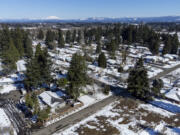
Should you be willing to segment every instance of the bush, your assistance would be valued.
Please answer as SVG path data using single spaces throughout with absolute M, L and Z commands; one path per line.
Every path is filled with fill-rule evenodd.
M 47 107 L 47 108 L 38 112 L 38 122 L 42 122 L 46 120 L 49 116 L 51 108 L 49 107 Z
M 121 66 L 118 68 L 118 72 L 123 72 L 124 70 L 122 66 Z
M 68 82 L 66 78 L 62 78 L 58 80 L 57 83 L 58 87 L 65 87 L 67 83 Z
M 103 92 L 105 95 L 109 95 L 110 90 L 110 86 L 108 85 L 107 84 L 103 90 Z

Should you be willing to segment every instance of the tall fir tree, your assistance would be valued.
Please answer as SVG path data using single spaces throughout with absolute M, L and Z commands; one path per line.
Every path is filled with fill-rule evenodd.
M 171 36 L 168 35 L 165 40 L 164 48 L 163 49 L 162 54 L 164 55 L 170 52 L 171 48 Z
M 86 85 L 87 81 L 87 68 L 86 63 L 84 57 L 77 53 L 75 53 L 72 58 L 70 65 L 70 67 L 68 71 L 68 75 L 69 85 L 67 89 L 67 92 L 75 99 L 77 99 L 79 97 L 82 90 L 81 87 Z
M 24 39 L 24 51 L 25 55 L 27 58 L 31 58 L 33 55 L 32 42 L 33 41 L 29 38 L 28 34 L 25 34 Z
M 16 67 L 16 62 L 19 58 L 20 57 L 19 53 L 13 43 L 12 39 L 10 39 L 9 43 L 9 47 L 7 51 L 4 53 L 3 57 L 4 61 L 2 62 L 4 62 L 6 66 L 6 70 L 10 71 L 14 69 L 15 71 Z
M 36 47 L 36 51 L 34 56 L 29 60 L 27 66 L 27 70 L 25 74 L 26 78 L 24 82 L 27 89 L 30 90 L 34 89 L 38 87 L 46 84 L 46 85 L 48 88 L 50 84 L 52 79 L 51 74 L 51 69 L 52 63 L 48 54 L 47 49 L 42 50 L 40 46 L 41 45 L 37 45 Z
M 172 38 L 171 50 L 170 53 L 173 54 L 177 54 L 179 45 L 178 35 L 176 34 L 174 34 Z
M 106 68 L 107 64 L 106 61 L 106 57 L 104 53 L 101 53 L 98 58 L 98 65 L 99 67 Z
M 77 42 L 80 44 L 82 40 L 82 34 L 81 30 L 78 30 L 78 33 Z
M 19 53 L 20 57 L 23 57 L 24 56 L 24 52 L 23 41 L 23 34 L 22 36 L 23 32 L 20 28 L 19 28 L 15 29 L 15 31 L 14 40 L 13 38 L 14 42 L 14 43 Z
M 39 40 L 43 40 L 44 38 L 44 33 L 42 29 L 40 29 L 38 33 L 37 37 Z
M 49 86 L 50 88 L 50 84 L 52 80 L 51 71 L 52 73 L 52 62 L 48 53 L 48 51 L 46 47 L 43 51 L 42 49 L 42 56 L 39 56 L 39 60 L 38 62 L 40 66 L 40 71 L 41 69 L 40 74 L 41 72 L 41 78 L 42 84 L 46 84 L 48 88 Z
M 116 44 L 115 40 L 111 40 L 111 42 L 107 45 L 107 49 L 109 53 L 112 58 L 115 58 Z
M 147 71 L 144 67 L 143 64 L 143 60 L 141 57 L 137 62 L 134 68 L 134 69 L 131 70 L 129 74 L 128 83 L 128 88 L 127 88 L 130 93 L 135 96 L 139 98 L 145 99 L 149 99 L 150 97 L 150 89 L 148 77 Z
M 66 43 L 68 43 L 68 45 L 71 41 L 71 32 L 68 30 L 66 33 Z
M 72 39 L 72 43 L 73 43 L 77 40 L 76 37 L 76 30 L 73 31 Z
M 159 53 L 159 49 L 160 43 L 159 45 L 159 40 L 157 39 L 152 38 L 150 41 L 149 45 L 150 51 L 151 51 L 153 55 L 158 55 Z
M 63 33 L 60 29 L 58 32 L 58 47 L 62 48 L 66 45 L 65 44 Z
M 101 49 L 101 45 L 98 41 L 96 48 L 96 52 L 97 54 L 101 53 L 102 47 Z
M 54 45 L 53 42 L 55 39 L 55 33 L 53 31 L 49 30 L 48 30 L 46 34 L 45 44 L 46 44 L 49 49 L 53 49 L 55 47 L 55 43 Z

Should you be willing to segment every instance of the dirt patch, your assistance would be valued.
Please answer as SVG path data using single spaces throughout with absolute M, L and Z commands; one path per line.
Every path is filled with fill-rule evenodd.
M 81 125 L 80 128 L 79 128 L 74 132 L 76 132 L 80 135 L 119 135 L 120 133 L 115 127 L 111 126 L 111 124 L 106 120 L 109 118 L 103 116 L 97 117 L 96 118 L 98 122 L 91 121 L 87 123 L 90 126 L 94 128 L 88 128 L 90 127 Z

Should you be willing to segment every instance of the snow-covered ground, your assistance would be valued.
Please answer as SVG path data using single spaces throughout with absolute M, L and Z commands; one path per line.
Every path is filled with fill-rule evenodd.
M 107 134 L 107 135 L 111 134 L 132 135 L 151 135 L 160 134 L 160 133 L 164 135 L 179 135 L 180 133 L 179 117 L 175 114 L 158 107 L 148 104 L 139 103 L 139 101 L 136 101 L 132 99 L 122 99 L 119 101 L 117 101 L 107 106 L 95 114 L 85 119 L 78 123 L 63 131 L 55 133 L 54 135 L 102 135 Z

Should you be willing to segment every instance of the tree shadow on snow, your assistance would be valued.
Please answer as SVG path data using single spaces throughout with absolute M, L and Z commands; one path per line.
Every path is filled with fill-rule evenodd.
M 163 109 L 173 113 L 180 113 L 180 107 L 177 106 L 169 103 L 167 103 L 160 101 L 150 101 L 149 103 L 155 106 Z
M 126 88 L 120 87 L 118 87 L 110 86 L 111 91 L 114 96 L 118 96 L 127 97 L 131 98 L 132 97 L 130 93 L 128 92 Z

